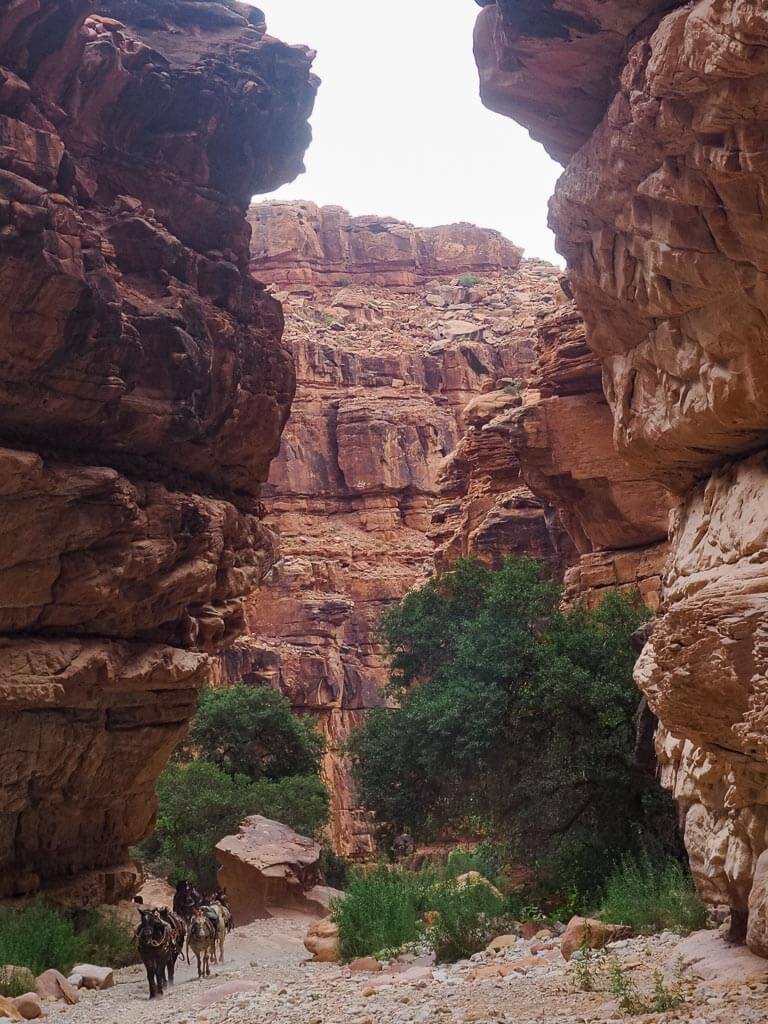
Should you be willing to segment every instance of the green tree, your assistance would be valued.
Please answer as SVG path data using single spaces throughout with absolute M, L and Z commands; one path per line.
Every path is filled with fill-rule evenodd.
M 252 811 L 251 781 L 244 775 L 231 776 L 210 762 L 198 760 L 185 764 L 168 765 L 158 781 L 157 790 L 159 808 L 154 837 L 159 847 L 159 858 L 168 868 L 171 876 L 189 878 L 206 889 L 214 887 L 216 875 L 215 845 L 220 839 L 236 830 L 241 820 Z
M 157 789 L 159 809 L 155 832 L 144 854 L 159 861 L 172 877 L 189 878 L 205 889 L 213 887 L 216 877 L 215 845 L 223 837 L 236 831 L 242 819 L 249 815 L 259 814 L 283 822 L 303 835 L 316 836 L 327 823 L 329 804 L 327 789 L 318 776 L 291 776 L 280 780 L 252 782 L 247 776 L 240 774 L 232 776 L 213 763 L 198 759 L 187 763 L 169 765 L 159 779 Z
M 139 850 L 140 856 L 161 866 L 173 876 L 190 878 L 206 889 L 214 884 L 216 875 L 215 843 L 236 830 L 244 816 L 260 814 L 286 824 L 303 835 L 317 836 L 328 821 L 329 793 L 318 775 L 324 742 L 310 720 L 295 717 L 286 698 L 269 689 L 240 685 L 230 688 L 204 690 L 188 737 L 159 779 L 157 789 L 159 808 L 155 831 Z
M 203 692 L 186 742 L 177 755 L 184 760 L 196 755 L 215 764 L 232 776 L 242 774 L 252 780 L 274 780 L 294 775 L 310 775 L 318 772 L 323 749 L 323 741 L 310 719 L 300 718 L 293 714 L 286 698 L 271 689 L 240 685 L 229 688 L 208 689 Z
M 374 710 L 349 742 L 355 775 L 365 802 L 385 826 L 395 831 L 407 826 L 416 836 L 458 826 L 471 819 L 483 822 L 490 834 L 511 843 L 519 856 L 539 866 L 541 874 L 583 889 L 599 883 L 621 854 L 654 829 L 655 784 L 634 767 L 634 718 L 640 698 L 631 678 L 634 658 L 629 637 L 648 614 L 639 601 L 610 593 L 597 610 L 561 610 L 561 588 L 542 577 L 542 567 L 529 559 L 509 560 L 497 571 L 467 559 L 412 593 L 385 615 L 381 630 L 391 663 L 391 689 L 399 706 Z

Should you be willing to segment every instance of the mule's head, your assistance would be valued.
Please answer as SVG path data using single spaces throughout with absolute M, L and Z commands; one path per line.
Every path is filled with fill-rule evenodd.
M 197 909 L 190 920 L 188 933 L 190 939 L 205 939 L 209 938 L 212 928 L 211 924 L 208 918 L 201 909 Z
M 162 937 L 167 927 L 160 917 L 157 911 L 153 909 L 139 908 L 140 922 L 137 931 L 139 944 L 150 944 L 157 943 Z

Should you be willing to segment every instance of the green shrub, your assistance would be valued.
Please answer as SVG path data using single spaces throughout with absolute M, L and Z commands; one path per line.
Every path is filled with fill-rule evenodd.
M 463 273 L 458 279 L 459 286 L 470 288 L 468 287 L 473 287 L 480 283 L 480 278 L 471 273 Z
M 35 986 L 35 976 L 28 968 L 11 965 L 0 966 L 0 996 L 12 999 L 33 990 Z
M 50 968 L 55 968 L 67 975 L 79 957 L 79 946 L 72 921 L 60 913 L 41 904 L 34 904 L 22 910 L 0 910 L 0 963 L 29 968 L 35 976 Z
M 446 886 L 435 888 L 430 897 L 430 907 L 437 915 L 435 922 L 428 932 L 428 938 L 438 960 L 451 962 L 471 955 L 482 950 L 493 936 L 494 924 L 505 910 L 505 901 L 487 885 L 477 884 L 460 888 L 450 883 Z
M 199 756 L 233 776 L 241 774 L 255 781 L 281 779 L 288 776 L 317 774 L 324 744 L 311 719 L 294 716 L 286 697 L 268 688 L 238 685 L 229 688 L 209 689 L 203 691 L 188 738 L 177 753 L 177 759 L 186 760 Z
M 339 927 L 340 947 L 344 959 L 395 951 L 416 941 L 424 934 L 424 916 L 427 911 L 435 913 L 425 936 L 440 960 L 452 961 L 481 950 L 496 932 L 507 929 L 510 922 L 506 919 L 507 901 L 488 886 L 480 884 L 458 887 L 453 879 L 446 879 L 445 870 L 426 868 L 416 872 L 380 866 L 369 872 L 352 872 L 346 896 L 332 903 L 332 917 Z
M 78 960 L 88 963 L 107 965 L 115 968 L 127 966 L 139 962 L 134 927 L 116 911 L 111 910 L 88 912 L 77 921 L 77 936 Z
M 646 852 L 638 856 L 625 856 L 607 880 L 602 908 L 602 916 L 606 922 L 629 925 L 638 932 L 648 933 L 667 929 L 684 933 L 706 926 L 706 908 L 696 894 L 692 880 L 681 864 L 672 858 L 652 859 Z
M 276 781 L 264 781 L 253 784 L 248 801 L 248 814 L 257 813 L 285 824 L 304 836 L 317 837 L 328 821 L 329 809 L 329 799 L 328 790 L 318 776 L 290 776 Z
M 350 874 L 350 862 L 345 858 L 336 854 L 334 850 L 327 846 L 322 846 L 319 864 L 325 881 L 328 886 L 341 890 L 346 890 L 349 884 Z
M 678 985 L 669 987 L 665 984 L 662 972 L 658 970 L 654 973 L 654 987 L 650 994 L 643 993 L 634 979 L 624 972 L 619 961 L 612 957 L 608 964 L 608 991 L 615 997 L 622 1012 L 628 1015 L 635 1015 L 665 1012 L 679 1007 L 685 1000 Z
M 384 950 L 396 949 L 419 938 L 419 890 L 410 873 L 379 867 L 370 872 L 353 874 L 345 897 L 332 902 L 332 916 L 339 928 L 340 951 L 345 959 L 377 954 Z

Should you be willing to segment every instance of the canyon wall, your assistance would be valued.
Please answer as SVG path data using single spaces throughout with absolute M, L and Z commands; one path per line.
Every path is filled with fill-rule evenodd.
M 244 214 L 253 192 L 270 190 L 299 173 L 317 81 L 310 74 L 313 53 L 269 38 L 260 10 L 234 0 L 10 0 L 0 14 L 0 507 L 4 528 L 0 544 L 0 897 L 27 896 L 43 888 L 51 897 L 78 906 L 117 899 L 135 883 L 127 847 L 145 837 L 154 819 L 154 782 L 193 712 L 197 689 L 209 672 L 210 656 L 229 645 L 245 626 L 243 603 L 276 559 L 272 533 L 263 523 L 258 491 L 278 446 L 295 387 L 291 357 L 281 342 L 281 306 L 249 275 L 249 230 Z
M 487 395 L 501 394 L 517 405 L 536 357 L 536 332 L 544 317 L 562 298 L 555 267 L 521 258 L 521 252 L 497 233 L 462 224 L 423 230 L 387 218 L 351 217 L 344 210 L 303 203 L 253 205 L 252 269 L 257 278 L 273 284 L 286 309 L 286 338 L 295 358 L 298 386 L 293 411 L 264 493 L 268 524 L 279 530 L 282 556 L 263 587 L 247 602 L 251 637 L 239 641 L 220 659 L 219 681 L 273 685 L 287 695 L 296 711 L 315 716 L 329 744 L 324 769 L 332 791 L 333 836 L 339 851 L 361 859 L 372 852 L 370 828 L 357 805 L 340 747 L 367 709 L 381 703 L 388 670 L 375 632 L 383 610 L 435 571 L 435 542 L 441 546 L 444 562 L 469 553 L 497 562 L 505 553 L 534 553 L 561 568 L 563 537 L 554 513 L 533 496 L 518 473 L 504 466 L 480 500 L 476 492 L 469 498 L 454 454 Z
M 768 11 L 759 0 L 702 0 L 683 4 L 665 0 L 597 5 L 586 0 L 571 3 L 498 0 L 481 11 L 475 39 L 483 93 L 490 105 L 518 119 L 566 165 L 551 206 L 551 218 L 587 328 L 589 345 L 600 359 L 616 444 L 638 481 L 659 481 L 676 493 L 670 556 L 656 628 L 637 665 L 637 679 L 662 723 L 658 743 L 664 781 L 680 800 L 691 866 L 701 892 L 710 902 L 731 907 L 733 934 L 745 935 L 752 950 L 768 955 L 768 806 L 766 728 L 768 701 L 764 655 L 768 589 L 765 510 L 768 505 L 768 322 L 767 140 L 768 130 Z

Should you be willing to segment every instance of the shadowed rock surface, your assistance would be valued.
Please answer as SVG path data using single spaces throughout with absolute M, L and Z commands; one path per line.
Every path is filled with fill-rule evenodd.
M 61 901 L 81 906 L 120 898 L 136 881 L 126 850 L 146 834 L 155 815 L 154 782 L 193 711 L 196 690 L 208 674 L 209 655 L 230 643 L 244 628 L 243 603 L 275 559 L 272 535 L 262 524 L 258 493 L 278 444 L 295 386 L 290 356 L 281 344 L 281 306 L 249 277 L 246 206 L 254 192 L 272 189 L 300 171 L 316 84 L 310 70 L 313 53 L 267 37 L 262 12 L 236 1 L 32 0 L 4 5 L 0 18 L 0 503 L 4 527 L 0 556 L 0 897 L 26 895 L 44 887 Z

